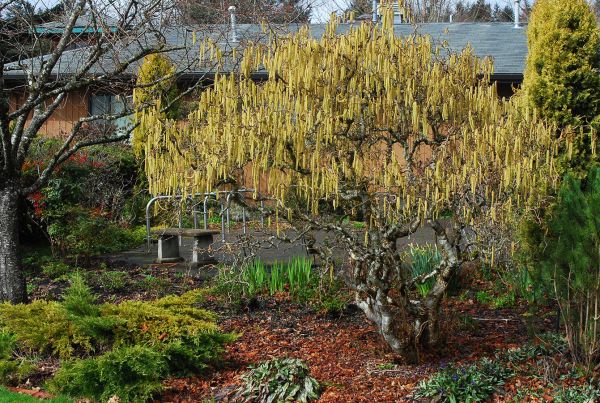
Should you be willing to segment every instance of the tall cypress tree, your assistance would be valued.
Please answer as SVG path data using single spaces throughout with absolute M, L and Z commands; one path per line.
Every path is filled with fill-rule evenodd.
M 562 167 L 564 172 L 571 170 L 580 177 L 584 176 L 588 169 L 598 161 L 594 148 L 598 147 L 594 138 L 600 126 L 600 35 L 594 14 L 589 4 L 584 0 L 538 0 L 534 6 L 528 26 L 528 39 L 529 53 L 524 78 L 524 91 L 531 105 L 536 108 L 543 117 L 557 126 L 557 130 L 565 139 L 563 150 L 564 156 Z

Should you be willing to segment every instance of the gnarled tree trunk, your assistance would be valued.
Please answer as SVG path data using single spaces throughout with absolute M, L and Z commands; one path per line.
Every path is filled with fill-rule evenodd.
M 14 303 L 25 302 L 26 298 L 26 290 L 24 277 L 20 267 L 19 256 L 19 221 L 18 208 L 19 196 L 18 187 L 11 181 L 0 186 L 0 297 L 0 301 L 9 301 Z
M 443 226 L 436 222 L 431 224 L 437 235 L 437 243 L 444 257 L 442 264 L 431 273 L 430 277 L 436 280 L 426 297 L 420 297 L 414 292 L 415 280 L 402 260 L 402 256 L 396 249 L 396 239 L 388 239 L 381 242 L 373 242 L 374 246 L 366 250 L 351 250 L 351 256 L 355 263 L 352 279 L 356 294 L 356 303 L 369 319 L 375 323 L 380 333 L 392 350 L 402 355 L 407 362 L 416 363 L 420 361 L 421 350 L 435 348 L 441 342 L 439 313 L 442 299 L 452 277 L 460 265 L 458 245 L 459 235 L 451 239 Z

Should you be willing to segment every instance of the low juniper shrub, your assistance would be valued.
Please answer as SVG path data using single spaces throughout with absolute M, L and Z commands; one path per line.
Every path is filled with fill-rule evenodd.
M 234 340 L 236 335 L 221 332 L 215 321 L 215 315 L 196 306 L 204 296 L 205 290 L 194 290 L 179 296 L 169 296 L 153 301 L 125 301 L 118 304 L 99 304 L 80 275 L 76 274 L 61 301 L 34 301 L 29 304 L 0 304 L 0 376 L 6 378 L 24 373 L 27 362 L 17 361 L 22 353 L 40 356 L 59 356 L 63 365 L 49 385 L 52 391 L 74 398 L 90 398 L 103 401 L 116 394 L 122 401 L 144 401 L 160 389 L 161 382 L 166 376 L 195 374 L 216 363 L 223 352 L 225 344 Z

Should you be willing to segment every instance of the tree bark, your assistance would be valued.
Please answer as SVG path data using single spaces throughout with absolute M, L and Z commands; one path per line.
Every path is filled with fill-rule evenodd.
M 364 312 L 368 319 L 374 322 L 383 338 L 392 350 L 402 355 L 408 363 L 419 363 L 421 352 L 438 347 L 442 340 L 440 329 L 440 310 L 441 302 L 451 279 L 462 263 L 459 257 L 460 226 L 453 226 L 454 236 L 449 236 L 445 227 L 436 221 L 431 224 L 437 235 L 437 243 L 444 257 L 440 265 L 431 273 L 435 281 L 427 296 L 421 297 L 414 290 L 413 280 L 404 267 L 403 257 L 396 249 L 396 239 L 394 238 L 389 242 L 376 243 L 368 250 L 350 250 L 354 268 L 352 280 L 356 293 L 356 304 Z
M 0 301 L 9 301 L 15 303 L 26 302 L 26 294 L 25 279 L 20 267 L 19 254 L 19 219 L 18 208 L 19 196 L 18 187 L 9 182 L 0 188 Z

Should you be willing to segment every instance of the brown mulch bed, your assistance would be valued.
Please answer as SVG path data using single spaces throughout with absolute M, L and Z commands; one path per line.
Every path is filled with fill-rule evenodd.
M 525 308 L 517 308 L 493 310 L 469 300 L 448 302 L 444 308 L 445 322 L 447 339 L 444 348 L 425 356 L 421 365 L 404 365 L 400 356 L 389 351 L 374 327 L 356 310 L 349 310 L 337 319 L 317 314 L 305 308 L 283 301 L 269 300 L 257 311 L 231 315 L 221 321 L 224 330 L 241 333 L 240 339 L 228 346 L 223 366 L 203 376 L 171 380 L 166 383 L 167 391 L 161 400 L 167 402 L 193 402 L 213 398 L 217 401 L 226 401 L 240 381 L 240 376 L 249 365 L 273 358 L 287 356 L 299 358 L 307 362 L 313 376 L 325 387 L 319 402 L 380 402 L 405 401 L 417 382 L 448 363 L 474 360 L 486 356 L 492 356 L 497 349 L 504 349 L 517 346 L 529 339 L 528 331 L 533 325 L 538 329 L 551 327 L 552 321 L 536 318 L 529 322 L 524 318 Z M 471 316 L 471 326 L 461 327 L 460 317 Z

